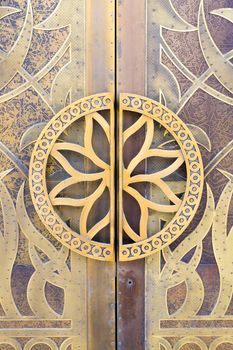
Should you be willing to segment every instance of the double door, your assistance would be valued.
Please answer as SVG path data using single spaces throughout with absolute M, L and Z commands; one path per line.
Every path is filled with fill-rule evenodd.
M 186 1 L 168 0 L 8 0 L 0 4 L 0 126 L 0 197 L 1 201 L 0 270 L 0 348 L 4 350 L 77 350 L 140 350 L 145 349 L 164 350 L 226 350 L 233 349 L 232 266 L 232 161 L 233 49 L 232 34 L 233 8 L 230 0 L 215 1 L 211 0 Z

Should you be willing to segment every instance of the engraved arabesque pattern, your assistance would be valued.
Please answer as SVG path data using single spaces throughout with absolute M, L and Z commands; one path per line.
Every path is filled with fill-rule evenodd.
M 0 177 L 1 217 L 1 238 L 0 275 L 5 276 L 0 285 L 0 312 L 1 326 L 0 345 L 2 349 L 53 349 L 87 349 L 86 281 L 89 277 L 83 257 L 57 245 L 34 217 L 27 186 L 29 157 L 31 153 L 31 147 L 46 124 L 61 108 L 85 95 L 84 88 L 85 63 L 84 56 L 84 0 L 9 0 L 1 3 L 0 12 L 1 45 L 0 112 L 0 124 L 2 128 L 0 148 L 1 173 Z M 163 252 L 146 259 L 146 311 L 149 316 L 146 321 L 147 348 L 152 349 L 227 350 L 232 348 L 232 224 L 231 200 L 233 178 L 232 143 L 232 59 L 233 55 L 232 30 L 232 0 L 147 0 L 147 96 L 166 105 L 187 123 L 201 149 L 208 183 L 205 210 L 202 217 L 197 216 L 197 225 L 186 237 L 171 249 L 167 246 Z M 58 302 L 53 302 L 53 294 Z
M 233 68 L 232 64 L 233 50 L 232 32 L 233 14 L 232 1 L 228 0 L 167 0 L 155 1 L 147 1 L 147 95 L 152 99 L 158 100 L 179 115 L 193 133 L 201 151 L 204 167 L 205 182 L 203 199 L 190 227 L 173 245 L 146 260 L 146 313 L 151 314 L 147 321 L 147 340 L 149 349 L 204 349 L 208 350 L 231 349 L 233 345 L 232 340 L 233 315 L 232 302 L 232 259 L 230 246 L 232 239 L 232 176 L 233 169 L 232 154 L 233 147 L 232 134 L 233 89 L 232 84 Z
M 84 1 L 50 0 L 12 0 L 0 2 L 0 124 L 1 133 L 0 150 L 0 253 L 0 270 L 1 274 L 0 293 L 0 349 L 28 350 L 35 349 L 50 349 L 54 350 L 83 349 L 87 348 L 87 317 L 86 313 L 87 271 L 85 259 L 56 241 L 40 222 L 31 202 L 28 186 L 29 163 L 33 145 L 44 127 L 61 109 L 85 95 L 84 39 L 85 23 Z

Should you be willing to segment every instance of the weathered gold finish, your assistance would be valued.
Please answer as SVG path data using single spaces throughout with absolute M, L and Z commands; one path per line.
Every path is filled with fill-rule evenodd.
M 202 161 L 200 152 L 196 142 L 192 134 L 184 123 L 173 113 L 159 103 L 141 96 L 129 94 L 120 94 L 120 132 L 119 151 L 120 173 L 120 195 L 119 199 L 120 207 L 119 219 L 120 241 L 120 260 L 130 260 L 145 257 L 167 246 L 183 233 L 190 223 L 196 212 L 201 198 L 204 178 Z M 146 126 L 145 140 L 138 154 L 134 157 L 125 169 L 123 162 L 123 148 L 127 140 L 143 126 Z M 123 191 L 129 194 L 136 199 L 140 208 L 141 214 L 138 234 L 131 228 L 123 212 Z M 171 165 L 162 170 L 148 174 L 132 175 L 135 169 L 140 162 L 151 157 L 169 158 L 176 159 Z M 181 200 L 172 190 L 169 186 L 165 178 L 176 171 L 183 163 L 185 162 L 187 174 L 187 182 L 184 196 Z M 159 187 L 172 204 L 162 204 L 143 197 L 132 185 L 141 182 L 148 182 Z M 154 120 L 165 128 L 166 132 L 170 133 L 181 149 L 164 149 L 162 144 L 157 148 L 152 148 L 152 144 L 154 135 Z M 148 221 L 149 209 L 163 213 L 176 213 L 169 223 L 159 232 L 154 232 L 150 238 L 148 235 Z M 122 120 L 124 117 L 124 111 L 130 111 L 135 113 L 139 113 L 140 117 L 136 119 L 135 123 L 125 130 L 122 130 Z M 135 243 L 124 244 L 123 239 L 124 232 Z
M 232 190 L 233 174 L 232 109 L 233 104 L 232 63 L 232 1 L 197 0 L 182 1 L 174 0 L 17 0 L 5 2 L 0 7 L 0 131 L 0 232 L 0 350 L 31 350 L 81 350 L 118 349 L 157 350 L 227 350 L 233 347 Z M 62 109 L 80 98 L 103 91 L 114 92 L 114 46 L 114 9 L 118 2 L 119 25 L 116 33 L 118 46 L 117 60 L 118 72 L 117 90 L 136 93 L 160 102 L 178 115 L 185 122 L 200 147 L 205 171 L 206 186 L 199 208 L 190 226 L 174 243 L 143 259 L 119 263 L 115 273 L 115 262 L 100 261 L 82 256 L 57 241 L 39 220 L 32 204 L 28 187 L 28 167 L 33 145 L 49 121 Z M 134 183 L 124 186 L 129 192 L 140 187 L 141 203 L 162 206 L 148 212 L 148 232 L 144 223 L 141 231 L 126 229 L 124 246 L 130 241 L 139 244 L 146 236 L 162 230 L 164 223 L 169 225 L 180 209 L 187 178 L 177 179 L 185 165 L 185 156 L 180 147 L 174 148 L 175 158 L 158 157 L 165 162 L 169 159 L 178 166 L 165 181 L 172 191 L 164 195 L 164 184 L 138 183 L 150 174 L 150 161 L 142 159 L 139 174 L 125 175 L 130 182 L 134 176 Z M 67 195 L 66 178 L 57 176 L 56 169 L 68 168 L 69 154 L 77 154 L 74 140 L 68 140 L 66 131 L 56 141 L 48 159 L 46 182 L 54 209 L 68 226 L 79 223 Z M 105 112 L 98 111 L 87 117 L 100 127 L 92 133 L 100 146 L 102 139 L 97 137 L 105 132 L 97 119 L 107 118 Z M 126 111 L 125 120 L 131 113 L 141 120 L 143 126 L 135 146 L 139 145 L 152 119 L 144 114 Z M 75 187 L 75 200 L 89 196 L 95 188 L 94 181 L 89 181 L 80 191 L 79 182 Z M 115 344 L 115 276 L 118 281 L 118 320 L 119 344 Z M 83 230 L 90 242 L 96 239 L 99 243 L 106 238 L 106 231 L 98 237 L 84 223 Z M 75 130 L 78 140 L 85 132 L 85 117 L 81 117 Z M 89 160 L 85 160 L 82 169 L 89 175 L 98 173 L 91 168 Z M 163 146 L 156 154 L 162 156 L 161 149 L 172 152 L 165 133 Z M 75 182 L 79 175 L 69 167 L 71 179 Z M 102 178 L 96 181 L 108 183 L 107 176 L 101 168 Z M 124 142 L 126 154 L 128 141 L 139 134 L 135 132 Z M 100 219 L 102 213 L 95 211 L 95 220 Z
M 100 260 L 112 260 L 114 255 L 113 244 L 114 239 L 113 222 L 114 193 L 113 176 L 114 172 L 113 109 L 113 102 L 110 94 L 100 94 L 80 100 L 67 107 L 55 116 L 42 131 L 35 146 L 31 159 L 29 178 L 32 199 L 38 214 L 43 223 L 47 228 L 59 241 L 80 254 Z M 126 169 L 120 170 L 120 221 L 123 214 L 123 191 L 132 196 L 139 204 L 141 212 L 139 235 L 131 228 L 125 216 L 123 216 L 123 227 L 120 226 L 120 260 L 127 260 L 140 258 L 148 255 L 170 244 L 186 229 L 195 214 L 201 198 L 203 183 L 203 171 L 202 162 L 199 150 L 194 138 L 186 126 L 177 116 L 160 104 L 137 95 L 121 94 L 120 102 L 120 163 L 122 163 L 123 148 L 126 141 L 142 127 L 146 124 L 146 132 L 145 141 L 138 155 L 134 157 Z M 109 142 L 111 157 L 109 165 L 97 156 L 92 146 L 93 130 L 93 120 L 97 121 L 104 131 Z M 87 226 L 88 216 L 94 204 L 107 187 L 109 189 L 111 205 L 108 213 L 88 231 Z M 165 169 L 149 174 L 132 176 L 133 171 L 141 161 L 152 157 L 167 158 L 175 159 L 173 163 Z M 74 168 L 62 153 L 62 151 L 76 152 L 90 159 L 102 171 L 89 174 L 83 173 Z M 49 193 L 46 182 L 46 169 L 49 156 L 53 157 L 60 166 L 68 173 L 69 177 L 55 185 Z M 135 189 L 131 185 L 140 182 L 154 183 L 173 204 L 165 204 L 145 198 Z M 73 123 L 84 117 L 85 119 L 85 127 L 84 146 L 76 143 L 58 141 L 64 131 Z M 155 149 L 151 148 L 154 136 L 154 121 L 159 122 L 172 136 L 175 142 L 179 145 L 180 149 L 166 149 L 161 145 Z M 55 206 L 82 207 L 78 233 L 71 229 L 59 216 L 54 210 Z M 94 192 L 85 198 L 73 198 L 62 195 L 63 191 L 70 186 L 83 182 L 96 181 L 101 180 L 100 184 Z M 181 167 L 185 161 L 186 166 L 187 180 L 184 198 L 180 199 L 165 179 Z M 160 231 L 148 237 L 148 221 L 149 209 L 161 213 L 176 213 L 167 225 Z M 123 114 L 126 110 L 142 114 L 140 118 L 122 134 L 122 122 Z M 110 224 L 111 229 L 110 236 L 110 244 L 96 242 L 94 238 L 100 230 Z M 110 110 L 110 125 L 98 112 L 105 109 Z M 123 244 L 123 230 L 128 237 L 136 243 Z
M 29 177 L 30 188 L 33 202 L 37 212 L 42 222 L 57 240 L 68 247 L 82 255 L 102 260 L 112 260 L 114 256 L 113 241 L 114 243 L 114 200 L 114 123 L 113 100 L 111 94 L 106 93 L 91 96 L 77 101 L 68 106 L 55 116 L 45 127 L 39 137 L 32 153 L 30 166 Z M 98 157 L 93 148 L 93 123 L 94 119 L 101 126 L 106 136 L 109 143 L 110 155 L 110 164 L 108 164 Z M 101 196 L 106 188 L 110 191 L 110 207 L 108 212 L 105 217 L 88 230 L 87 225 L 88 217 L 92 208 L 95 203 Z M 48 193 L 46 178 L 46 171 L 48 159 L 50 154 L 70 176 L 62 181 L 61 181 Z M 79 226 L 79 234 L 71 229 L 59 216 L 54 210 L 54 206 L 61 206 L 82 207 Z M 60 152 L 65 151 L 77 152 L 92 161 L 101 171 L 94 173 L 83 173 L 74 168 L 66 157 Z M 83 182 L 97 181 L 101 181 L 96 190 L 90 195 L 85 198 L 74 198 L 59 196 L 65 189 L 72 185 Z M 85 126 L 84 145 L 70 142 L 59 142 L 62 133 L 73 123 L 83 118 L 85 119 Z M 109 243 L 100 243 L 95 241 L 94 238 L 101 230 L 110 224 Z M 109 123 L 98 112 L 108 109 L 110 112 Z
M 85 32 L 85 46 L 86 50 L 85 69 L 85 95 L 92 95 L 103 91 L 107 91 L 114 94 L 115 84 L 115 76 L 114 72 L 115 60 L 115 2 L 107 0 L 85 0 L 86 23 Z M 88 343 L 88 350 L 94 350 L 108 348 L 108 350 L 115 350 L 115 318 L 115 292 L 116 268 L 115 261 L 105 262 L 92 259 L 87 259 L 87 267 L 88 275 L 87 279 L 88 287 L 87 295 Z M 94 129 L 94 133 L 96 142 L 99 146 L 99 154 L 103 156 L 108 151 L 103 149 L 103 140 L 99 130 Z M 96 219 L 101 217 L 101 209 L 98 205 L 99 210 L 95 210 Z M 94 183 L 89 181 L 88 188 L 93 187 Z M 88 170 L 90 161 L 85 166 Z
M 232 201 L 233 165 L 232 118 L 233 94 L 232 79 L 233 71 L 232 62 L 233 46 L 229 39 L 232 34 L 233 11 L 231 2 L 195 1 L 152 0 L 147 2 L 147 78 L 146 87 L 148 96 L 159 100 L 181 117 L 188 125 L 200 147 L 205 171 L 205 189 L 202 201 L 191 225 L 178 241 L 151 256 L 146 258 L 145 272 L 146 338 L 146 348 L 156 350 L 179 350 L 183 349 L 218 350 L 231 350 L 233 345 L 232 252 Z

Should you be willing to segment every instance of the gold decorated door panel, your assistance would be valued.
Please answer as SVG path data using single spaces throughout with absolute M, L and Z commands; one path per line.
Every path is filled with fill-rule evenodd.
M 1 196 L 1 222 L 0 345 L 1 350 L 17 349 L 24 350 L 115 349 L 115 274 L 113 242 L 114 238 L 114 115 L 113 107 L 114 77 L 114 3 L 107 1 L 61 0 L 41 1 L 22 0 L 18 1 L 1 1 L 0 8 L 1 24 L 1 97 L 1 139 L 0 148 L 1 170 L 0 180 Z
M 233 5 L 231 0 L 32 0 L 0 0 L 0 273 L 0 350 L 144 350 L 233 350 L 232 194 L 233 188 L 232 150 L 233 62 Z
M 233 134 L 232 117 L 233 94 L 232 85 L 233 80 L 232 59 L 233 3 L 229 0 L 200 0 L 194 1 L 162 0 L 134 1 L 118 1 L 117 18 L 117 92 L 123 94 L 119 102 L 119 204 L 119 228 L 117 233 L 120 243 L 117 270 L 118 349 L 191 350 L 224 350 L 233 349 L 232 258 L 231 242 L 232 228 L 232 138 Z

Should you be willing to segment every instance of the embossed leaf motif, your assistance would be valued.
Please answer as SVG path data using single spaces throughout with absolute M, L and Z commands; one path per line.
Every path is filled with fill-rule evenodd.
M 182 242 L 173 250 L 169 247 L 166 247 L 163 251 L 163 256 L 166 262 L 160 276 L 161 288 L 165 288 L 166 292 L 160 294 L 167 298 L 167 289 L 174 287 L 183 282 L 186 284 L 186 303 L 181 306 L 172 316 L 185 318 L 194 316 L 199 310 L 203 302 L 204 296 L 204 288 L 203 283 L 197 271 L 197 268 L 201 260 L 203 249 L 203 240 L 208 233 L 212 225 L 215 212 L 215 205 L 213 193 L 207 182 L 207 194 L 205 210 L 201 219 L 197 226 L 191 231 L 190 235 L 186 236 Z M 193 248 L 194 250 L 193 254 L 189 260 L 185 262 L 183 259 Z
M 32 9 L 30 0 L 27 5 L 27 10 L 25 20 L 21 31 L 18 38 L 9 53 L 1 60 L 0 65 L 1 72 L 0 81 L 0 86 L 1 88 L 7 85 L 17 72 L 17 71 L 21 71 L 22 65 L 27 54 L 31 42 L 33 26 L 33 22 Z
M 1 276 L 0 293 L 0 302 L 3 309 L 7 317 L 18 317 L 19 313 L 14 301 L 11 286 L 11 274 L 14 263 L 15 262 L 18 245 L 19 234 L 17 221 L 16 216 L 15 207 L 11 196 L 9 191 L 3 181 L 2 182 L 3 178 L 11 172 L 11 169 L 5 171 L 0 173 L 0 210 L 2 210 L 3 220 L 3 233 L 0 229 L 0 252 L 1 256 L 0 271 Z
M 137 201 L 141 212 L 139 227 L 139 235 L 132 229 L 127 220 L 126 216 L 124 216 L 124 231 L 129 237 L 135 241 L 138 241 L 147 238 L 148 234 L 148 222 L 149 210 L 153 210 L 162 213 L 173 213 L 177 212 L 181 205 L 182 201 L 177 195 L 172 187 L 176 183 L 166 181 L 166 178 L 176 172 L 184 162 L 184 158 L 181 149 L 163 149 L 160 147 L 152 148 L 152 144 L 155 136 L 154 126 L 154 122 L 153 120 L 142 115 L 134 124 L 124 131 L 123 136 L 123 142 L 125 142 L 139 130 L 144 126 L 146 127 L 145 139 L 143 144 L 137 155 L 132 159 L 124 170 L 123 190 Z M 172 159 L 172 163 L 165 168 L 148 174 L 146 174 L 146 166 L 145 169 L 145 173 L 134 175 L 134 171 L 141 161 L 147 161 L 149 158 Z M 132 186 L 138 183 L 149 183 L 158 187 L 161 191 L 166 199 L 167 204 L 161 204 L 161 201 L 154 201 L 141 194 L 137 189 Z
M 82 207 L 82 211 L 80 217 L 80 222 L 79 226 L 80 234 L 91 239 L 102 229 L 108 225 L 110 221 L 110 216 L 109 212 L 89 230 L 87 224 L 89 215 L 93 206 L 96 202 L 103 195 L 104 191 L 110 187 L 110 165 L 108 164 L 97 155 L 93 147 L 93 125 L 94 120 L 101 126 L 109 142 L 110 138 L 110 130 L 109 125 L 103 117 L 98 113 L 93 113 L 85 117 L 85 122 L 84 147 L 76 143 L 68 142 L 56 142 L 52 149 L 51 155 L 69 175 L 69 177 L 57 183 L 49 193 L 50 200 L 53 206 L 63 206 Z M 88 173 L 77 170 L 71 163 L 67 156 L 61 153 L 64 151 L 75 152 L 81 155 L 93 163 L 98 167 L 99 171 Z M 80 183 L 95 182 L 93 181 L 98 181 L 98 187 L 89 195 L 83 198 L 72 198 L 63 193 L 71 186 Z
M 228 91 L 232 93 L 233 91 L 232 77 L 233 67 L 231 63 L 226 56 L 222 55 L 220 50 L 215 43 L 208 28 L 204 10 L 204 5 L 201 1 L 199 12 L 199 30 L 198 32 L 200 45 L 204 56 L 207 63 L 209 67 L 211 67 L 213 73 L 218 80 Z M 225 9 L 223 15 L 229 19 L 231 19 L 231 13 Z M 218 10 L 216 14 L 219 14 Z

